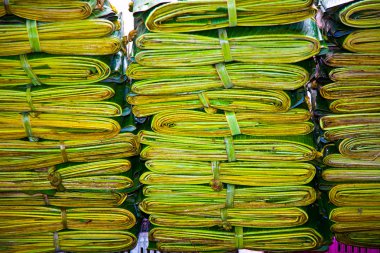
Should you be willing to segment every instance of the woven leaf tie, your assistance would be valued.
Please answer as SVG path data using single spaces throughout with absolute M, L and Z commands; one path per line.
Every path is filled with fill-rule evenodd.
M 30 108 L 30 111 L 33 112 L 35 111 L 35 108 L 33 104 L 32 97 L 31 89 L 31 85 L 28 85 L 26 91 L 26 101 Z
M 243 249 L 244 247 L 244 240 L 243 227 L 235 227 L 235 241 L 236 249 Z
M 223 229 L 227 230 L 231 230 L 232 229 L 232 225 L 228 222 L 228 208 L 233 208 L 234 206 L 234 205 L 235 185 L 231 185 L 229 184 L 227 185 L 226 200 L 225 207 L 221 209 L 220 210 L 222 225 Z
M 224 138 L 224 141 L 226 149 L 227 157 L 229 162 L 233 162 L 237 160 L 236 157 L 235 149 L 233 140 L 234 139 L 230 136 Z
M 54 244 L 55 252 L 59 252 L 61 251 L 60 247 L 59 238 L 58 232 L 54 232 L 53 235 L 53 240 Z
M 63 162 L 64 163 L 68 162 L 69 161 L 68 158 L 66 150 L 66 147 L 63 141 L 61 142 L 60 143 L 59 149 L 60 147 L 60 149 Z
M 49 198 L 47 194 L 43 194 L 42 196 L 45 204 L 47 206 L 51 205 L 50 204 Z
M 217 109 L 216 109 L 212 107 L 208 98 L 205 93 L 201 92 L 202 93 L 198 93 L 198 97 L 205 111 L 205 112 L 209 113 L 213 114 L 211 113 L 216 113 Z
M 67 213 L 65 208 L 61 208 L 61 213 L 62 221 L 63 229 L 68 229 L 67 222 Z
M 31 83 L 35 86 L 37 86 L 42 85 L 42 84 L 35 73 L 33 71 L 30 65 L 26 55 L 20 55 L 20 59 L 21 65 L 23 69 L 26 73 L 29 78 L 31 79 Z
M 229 40 L 226 29 L 218 29 L 218 31 L 219 39 L 223 56 L 225 62 L 229 62 L 233 61 Z
M 227 0 L 228 15 L 229 23 L 229 27 L 233 27 L 237 26 L 237 14 L 236 1 L 234 0 Z
M 211 165 L 213 176 L 213 178 L 210 183 L 211 188 L 215 191 L 220 191 L 223 189 L 223 185 L 221 181 L 220 180 L 220 163 L 217 161 L 213 161 L 212 163 L 211 161 Z
M 225 88 L 228 89 L 232 88 L 234 86 L 224 63 L 219 63 L 215 65 L 216 70 L 218 75 L 222 82 Z
M 33 20 L 26 20 L 26 26 L 28 34 L 28 37 L 32 52 L 41 52 L 41 48 L 40 43 L 38 32 L 37 23 L 37 21 Z
M 103 10 L 104 8 L 105 0 L 97 0 L 97 2 L 96 9 Z
M 22 118 L 22 122 L 25 130 L 26 136 L 28 137 L 29 141 L 33 142 L 37 142 L 39 140 L 38 138 L 33 136 L 33 133 L 31 124 L 30 119 L 30 114 L 26 112 L 21 114 Z
M 11 9 L 10 8 L 9 0 L 4 0 L 2 1 L 6 14 L 7 14 L 11 15 L 12 13 Z
M 236 116 L 235 112 L 230 112 L 226 111 L 225 114 L 227 121 L 228 124 L 232 135 L 233 136 L 241 134 L 241 132 Z
M 57 170 L 56 172 L 53 168 L 53 171 L 50 171 L 48 176 L 48 180 L 49 180 L 51 185 L 57 189 L 57 191 L 65 191 L 65 187 L 63 185 L 62 180 L 62 176 Z

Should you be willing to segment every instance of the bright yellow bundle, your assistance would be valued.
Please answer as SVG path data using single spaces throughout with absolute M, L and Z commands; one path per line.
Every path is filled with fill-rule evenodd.
M 209 114 L 205 112 L 178 110 L 163 111 L 154 116 L 151 123 L 152 130 L 158 133 L 175 135 L 180 136 L 209 137 L 223 137 L 233 135 L 241 134 L 259 136 L 284 136 L 305 135 L 311 133 L 314 128 L 314 124 L 307 121 L 311 118 L 309 111 L 301 109 L 293 109 L 288 112 L 275 114 L 271 113 L 241 112 L 225 112 L 225 114 Z
M 127 101 L 133 105 L 133 112 L 136 116 L 141 117 L 155 114 L 165 110 L 186 109 L 204 109 L 209 112 L 214 112 L 218 109 L 228 111 L 243 111 L 254 110 L 258 112 L 285 112 L 289 110 L 291 106 L 291 100 L 289 96 L 286 92 L 279 90 L 256 90 L 234 89 L 226 89 L 222 90 L 208 91 L 198 93 L 167 95 L 154 95 L 148 96 L 142 95 L 132 96 L 128 96 Z
M 60 191 L 67 190 L 78 190 L 113 191 L 122 190 L 133 186 L 133 180 L 122 174 L 130 170 L 131 164 L 128 160 L 116 159 L 69 166 L 57 169 L 53 167 L 45 170 L 14 172 L 0 172 L 0 191 L 35 191 L 52 190 L 56 189 Z
M 5 139 L 12 140 L 21 139 L 26 137 L 33 138 L 40 138 L 54 140 L 98 140 L 115 137 L 120 132 L 120 126 L 118 122 L 112 119 L 87 116 L 74 115 L 52 114 L 24 113 L 21 114 L 15 113 L 0 112 L 0 139 Z
M 92 230 L 125 230 L 133 227 L 136 223 L 136 219 L 133 213 L 123 208 L 68 208 L 70 209 L 51 207 L 25 206 L 8 206 L 4 207 L 0 207 L 0 229 L 1 235 L 10 234 L 32 233 L 47 232 L 53 232 L 65 229 Z
M 316 173 L 315 167 L 308 163 L 280 162 L 212 162 L 172 160 L 148 160 L 145 164 L 150 171 L 143 174 L 140 178 L 141 183 L 149 185 L 166 184 L 186 185 L 203 184 L 209 184 L 213 187 L 219 188 L 222 183 L 250 186 L 274 186 L 301 185 L 309 183 L 314 177 Z
M 16 140 L 0 140 L 0 171 L 20 171 L 47 167 L 67 162 L 90 162 L 108 159 L 123 158 L 138 155 L 140 150 L 140 144 L 136 135 L 129 133 L 121 133 L 113 138 L 98 140 L 74 140 L 66 141 L 50 141 L 32 142 Z
M 86 19 L 88 20 L 59 22 L 51 23 L 43 23 L 27 20 L 26 23 L 4 24 L 0 25 L 0 34 L 3 34 L 0 38 L 0 56 L 20 55 L 35 52 L 43 52 L 51 54 L 82 55 L 106 55 L 113 54 L 119 51 L 121 47 L 121 39 L 116 36 L 111 36 L 114 31 L 119 28 L 115 24 L 108 20 L 104 19 Z

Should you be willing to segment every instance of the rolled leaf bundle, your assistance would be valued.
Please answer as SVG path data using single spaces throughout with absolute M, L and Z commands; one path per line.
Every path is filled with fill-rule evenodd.
M 143 174 L 140 178 L 140 182 L 147 185 L 166 184 L 186 185 L 201 184 L 209 184 L 216 189 L 223 187 L 222 183 L 238 185 L 253 186 L 274 186 L 301 185 L 309 183 L 315 176 L 316 170 L 313 165 L 306 163 L 280 162 L 225 162 L 207 162 L 193 161 L 171 160 L 148 160 L 145 164 L 150 171 Z
M 380 229 L 380 208 L 376 207 L 339 207 L 333 209 L 330 213 L 329 217 L 331 221 L 336 222 L 331 226 L 331 230 L 335 232 L 348 232 L 359 231 L 372 230 L 376 229 L 376 230 Z
M 111 36 L 117 28 L 115 24 L 108 20 L 104 19 L 86 19 L 88 20 L 59 22 L 51 23 L 42 23 L 30 20 L 15 22 L 6 22 L 0 26 L 0 33 L 3 34 L 0 39 L 0 56 L 6 56 L 26 54 L 34 52 L 43 52 L 51 54 L 82 55 L 107 55 L 117 53 L 121 47 L 121 40 L 116 36 Z
M 28 19 L 52 22 L 80 19 L 85 19 L 89 17 L 95 9 L 99 8 L 103 8 L 103 4 L 99 5 L 99 0 L 67 0 L 64 2 L 53 2 L 49 0 L 35 0 L 32 2 L 26 2 L 22 0 L 8 0 L 1 6 L 0 11 L 0 16 L 3 16 L 7 14 L 12 14 L 24 18 Z
M 228 111 L 241 111 L 254 110 L 260 112 L 285 112 L 289 110 L 292 104 L 292 100 L 286 92 L 278 90 L 255 90 L 233 89 L 225 89 L 221 90 L 209 91 L 198 93 L 187 94 L 147 96 L 143 95 L 129 96 L 127 98 L 128 103 L 133 105 L 132 111 L 136 116 L 141 117 L 155 114 L 165 110 L 186 109 L 200 109 L 204 108 L 207 111 L 215 112 L 218 109 Z
M 310 0 L 292 0 L 285 3 L 279 0 L 273 1 L 260 1 L 256 0 L 234 1 L 233 4 L 221 0 L 205 1 L 187 0 L 178 2 L 176 1 L 153 1 L 142 0 L 134 2 L 134 11 L 135 15 L 142 11 L 148 11 L 142 14 L 146 26 L 150 31 L 157 32 L 184 32 L 206 30 L 221 28 L 231 26 L 268 26 L 295 23 L 314 16 L 315 12 L 312 6 L 313 2 Z
M 337 240 L 345 244 L 349 245 L 353 245 L 361 247 L 376 248 L 380 247 L 380 230 L 372 229 L 374 230 L 359 231 L 343 233 L 335 233 L 335 236 Z
M 115 137 L 120 131 L 120 126 L 118 122 L 112 119 L 87 116 L 55 114 L 47 114 L 25 113 L 20 114 L 16 113 L 0 112 L 0 139 L 21 139 L 27 137 L 34 139 L 35 138 L 41 138 L 55 140 L 98 140 Z
M 364 137 L 360 138 L 351 138 L 345 139 L 339 143 L 339 150 L 342 155 L 356 159 L 363 159 L 372 160 L 378 158 L 380 153 L 380 137 L 374 138 L 376 137 L 370 138 L 372 137 Z
M 180 110 L 172 110 L 159 113 L 154 116 L 151 123 L 152 130 L 158 133 L 175 135 L 180 136 L 209 137 L 222 137 L 241 134 L 260 136 L 282 136 L 305 135 L 311 133 L 314 128 L 314 124 L 307 121 L 311 118 L 309 111 L 302 109 L 294 109 L 284 113 L 275 113 L 237 112 L 227 112 L 224 114 L 209 114 L 204 112 Z
M 66 191 L 62 192 L 54 192 L 53 194 L 33 193 L 30 194 L 18 192 L 0 192 L 0 206 L 48 206 L 50 205 L 60 207 L 117 207 L 123 204 L 128 197 L 127 193 L 124 193 L 112 191 L 107 192 L 105 191 L 90 191 L 92 192 L 87 191 L 85 192 Z
M 333 115 L 323 116 L 320 120 L 320 125 L 323 130 L 325 130 L 324 137 L 331 141 L 347 138 L 359 137 L 372 136 L 378 136 L 380 132 L 380 113 L 362 113 L 358 114 L 351 114 Z
M 65 229 L 94 230 L 123 230 L 131 228 L 135 225 L 136 219 L 133 213 L 125 209 L 119 208 L 72 208 L 68 209 L 51 207 L 25 206 L 7 206 L 0 209 L 0 217 L 3 217 L 0 221 L 0 230 L 2 235 L 7 234 L 33 233 L 46 232 L 53 232 Z
M 357 53 L 353 53 L 342 51 L 333 51 L 328 53 L 327 53 L 325 57 L 324 58 L 324 63 L 325 63 L 329 66 L 333 67 L 352 66 L 354 67 L 359 65 L 362 66 L 362 65 L 367 66 L 376 66 L 380 65 L 380 55 L 370 54 Z
M 186 215 L 186 214 L 215 210 L 219 211 L 223 208 L 246 208 L 244 209 L 259 208 L 294 207 L 307 206 L 313 203 L 316 199 L 316 192 L 311 186 L 289 186 L 267 187 L 234 187 L 234 185 L 228 185 L 227 189 L 223 189 L 220 191 L 214 191 L 210 186 L 192 185 L 149 185 L 144 188 L 143 192 L 146 198 L 139 205 L 141 210 L 147 213 L 172 213 Z
M 360 168 L 329 168 L 323 171 L 322 174 L 322 178 L 327 181 L 332 182 L 359 182 L 363 183 L 374 182 L 380 182 L 380 171 L 376 169 L 372 168 L 358 167 Z M 360 186 L 363 187 L 365 186 Z
M 380 112 L 380 96 L 373 96 L 375 97 L 353 98 L 341 99 L 331 102 L 329 106 L 330 110 L 335 113 L 361 113 Z M 378 89 L 379 95 L 380 93 L 380 82 L 379 84 Z M 359 95 L 361 93 L 358 93 L 358 97 Z
M 300 66 L 288 64 L 258 64 L 236 63 L 234 63 L 200 66 L 177 67 L 173 68 L 164 68 L 148 67 L 137 64 L 131 64 L 127 70 L 127 75 L 131 78 L 137 80 L 133 84 L 131 89 L 135 93 L 142 95 L 159 95 L 189 92 L 197 92 L 216 89 L 233 87 L 259 89 L 295 90 L 301 87 L 307 83 L 309 79 L 309 74 L 307 70 Z M 227 79 L 225 79 L 223 69 L 225 67 L 227 75 Z
M 310 140 L 309 136 L 297 136 L 292 140 L 280 139 L 282 138 L 259 139 L 246 136 L 219 138 L 205 138 L 187 137 L 159 134 L 148 131 L 141 131 L 139 135 L 141 143 L 147 145 L 142 151 L 140 155 L 142 159 L 149 160 L 166 160 L 170 157 L 174 157 L 178 160 L 203 161 L 266 161 L 311 161 L 317 156 L 317 151 L 313 147 L 308 144 Z
M 116 117 L 122 115 L 122 108 L 117 103 L 106 101 L 102 101 L 110 98 L 115 95 L 115 91 L 110 87 L 102 85 L 84 85 L 80 86 L 60 86 L 56 87 L 39 89 L 40 88 L 32 88 L 13 90 L 8 90 L 0 89 L 0 111 L 5 112 L 28 112 L 28 111 L 59 114 L 74 114 L 79 115 L 81 114 L 93 116 L 108 117 Z
M 337 206 L 344 206 L 348 207 L 352 206 L 365 207 L 378 207 L 380 203 L 380 184 L 376 183 L 357 183 L 353 184 L 342 184 L 335 186 L 330 190 L 329 194 L 329 198 L 332 203 Z
M 31 83 L 33 79 L 31 77 L 34 76 L 37 81 L 45 85 L 82 85 L 96 83 L 108 79 L 112 81 L 118 82 L 123 79 L 120 67 L 123 63 L 119 54 L 112 56 L 86 57 L 84 56 L 51 56 L 44 54 L 29 54 L 18 57 L 11 56 L 9 57 L 0 57 L 0 88 L 4 87 L 23 86 Z M 22 62 L 25 62 L 25 58 L 30 67 L 24 68 Z M 30 77 L 28 76 L 29 70 L 33 75 Z
M 375 97 L 375 98 L 380 96 L 380 83 L 377 81 L 358 81 L 356 82 L 336 82 L 325 85 L 320 89 L 320 93 L 324 98 L 329 99 L 338 99 L 347 98 L 350 102 L 354 98 L 362 98 Z M 374 100 L 369 99 L 370 102 Z M 345 99 L 341 101 L 346 101 Z M 360 100 L 353 100 L 356 101 Z
M 365 53 L 380 54 L 380 29 L 364 29 L 362 30 L 356 30 L 351 33 L 341 40 L 341 44 L 343 48 L 349 51 L 357 53 Z
M 257 228 L 278 228 L 299 226 L 305 224 L 308 220 L 308 216 L 306 212 L 299 208 L 294 207 L 292 208 L 279 208 L 257 209 L 235 208 L 228 208 L 228 217 L 221 218 L 221 210 L 212 210 L 192 212 L 187 212 L 184 214 L 168 214 L 166 210 L 161 211 L 164 213 L 157 213 L 150 214 L 149 218 L 150 222 L 154 225 L 170 227 L 197 228 L 204 228 L 218 226 L 225 228 L 223 229 L 230 230 L 234 226 L 241 226 Z
M 113 138 L 98 140 L 73 140 L 61 142 L 55 141 L 32 142 L 16 140 L 0 140 L 0 171 L 19 171 L 43 168 L 67 162 L 91 162 L 109 159 L 123 158 L 138 155 L 140 148 L 137 136 L 130 133 L 122 133 Z
M 322 6 L 325 11 L 333 13 L 332 17 L 346 25 L 351 27 L 362 28 L 380 27 L 380 22 L 378 18 L 380 14 L 380 3 L 376 0 L 347 1 L 322 0 L 321 3 Z M 337 11 L 335 7 L 339 8 Z
M 185 229 L 181 228 L 177 229 L 170 227 L 158 227 L 151 230 L 150 235 L 151 241 L 156 241 L 158 249 L 165 252 L 192 252 L 233 251 L 237 249 L 263 250 L 278 251 L 297 251 L 310 250 L 318 247 L 322 244 L 323 238 L 315 229 L 308 227 L 260 230 L 250 230 L 239 227 L 235 228 L 235 232 L 231 232 L 212 230 L 190 229 Z
M 122 190 L 133 186 L 133 180 L 123 174 L 130 170 L 131 164 L 128 160 L 116 159 L 69 166 L 57 169 L 53 167 L 45 170 L 16 172 L 0 172 L 0 191 L 35 191 L 52 190 L 56 189 L 60 191 L 67 190 L 98 190 L 113 191 Z
M 321 47 L 320 42 L 320 34 L 314 21 L 308 20 L 307 21 L 286 26 L 279 26 L 258 28 L 242 27 L 223 30 L 214 30 L 192 34 L 170 33 L 146 33 L 139 36 L 136 40 L 136 46 L 141 50 L 136 53 L 135 58 L 138 63 L 145 66 L 162 67 L 193 66 L 215 64 L 215 63 L 235 61 L 249 63 L 293 63 L 307 59 L 319 53 Z
M 380 65 L 378 66 L 354 66 L 335 68 L 330 71 L 329 76 L 331 80 L 336 81 L 348 81 L 355 82 L 359 81 L 361 83 L 364 81 L 371 81 L 379 83 L 380 73 Z
M 378 168 L 380 169 L 380 157 L 377 157 L 370 160 L 355 159 L 348 157 L 344 156 L 341 154 L 331 154 L 326 156 L 325 156 L 323 160 L 323 163 L 329 166 L 343 168 L 355 168 L 359 167 Z
M 2 235 L 0 238 L 0 250 L 11 253 L 24 253 L 31 252 L 32 249 L 41 253 L 55 252 L 57 249 L 67 252 L 115 252 L 122 251 L 134 248 L 137 242 L 137 238 L 133 233 L 126 231 L 118 231 L 116 230 L 112 231 L 82 230 L 80 231 L 66 231 L 53 233 L 49 232 L 28 234 L 22 234 Z

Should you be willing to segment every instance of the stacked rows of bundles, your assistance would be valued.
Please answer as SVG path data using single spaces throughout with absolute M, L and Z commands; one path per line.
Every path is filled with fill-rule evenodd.
M 144 130 L 139 133 L 140 142 L 144 145 L 140 155 L 145 162 L 146 171 L 139 180 L 146 185 L 143 191 L 145 198 L 140 204 L 140 209 L 149 215 L 152 228 L 149 234 L 152 248 L 167 252 L 187 252 L 232 251 L 238 249 L 248 249 L 278 251 L 295 251 L 317 249 L 327 242 L 320 229 L 320 219 L 312 217 L 317 214 L 313 204 L 318 197 L 312 183 L 317 170 L 312 161 L 319 155 L 314 147 L 312 135 L 314 128 L 305 98 L 304 87 L 310 78 L 313 62 L 309 59 L 321 51 L 320 33 L 314 21 L 309 19 L 315 11 L 311 1 L 292 0 L 288 1 L 200 1 L 157 1 L 135 0 L 133 7 L 136 24 L 134 55 L 135 62 L 128 67 L 127 74 L 133 80 L 127 101 L 133 105 L 132 110 L 137 117 L 151 116 L 151 130 Z
M 42 0 L 28 1 L 11 0 L 4 1 L 0 8 L 0 135 L 0 252 L 115 252 L 133 248 L 137 241 L 137 225 L 138 218 L 134 204 L 134 191 L 139 184 L 132 157 L 139 155 L 139 144 L 136 136 L 124 131 L 125 118 L 123 113 L 125 90 L 125 58 L 122 50 L 122 27 L 121 16 L 107 1 L 87 0 L 72 0 L 58 1 Z
M 380 247 L 380 156 L 380 24 L 380 1 L 363 0 L 361 1 L 348 1 L 344 4 L 337 4 L 337 1 L 321 1 L 322 11 L 319 16 L 325 34 L 331 44 L 329 53 L 318 60 L 318 74 L 317 79 L 319 92 L 316 103 L 316 112 L 319 118 L 321 131 L 319 138 L 324 155 L 320 186 L 327 193 L 324 199 L 326 211 L 331 221 L 331 229 L 335 234 L 338 241 L 347 244 L 365 247 Z

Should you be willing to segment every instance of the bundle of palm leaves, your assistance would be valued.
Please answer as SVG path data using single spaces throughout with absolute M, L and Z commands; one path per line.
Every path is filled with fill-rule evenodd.
M 170 157 L 174 157 L 178 160 L 205 161 L 311 161 L 317 156 L 317 152 L 314 147 L 310 146 L 311 143 L 310 136 L 294 136 L 294 138 L 267 138 L 259 139 L 254 137 L 250 137 L 242 135 L 234 138 L 230 137 L 222 138 L 203 138 L 176 136 L 160 134 L 148 131 L 141 131 L 139 135 L 141 143 L 147 145 L 141 152 L 141 158 L 148 160 L 166 160 Z
M 194 213 L 208 211 L 219 211 L 220 218 L 220 209 L 227 208 L 242 208 L 246 209 L 288 207 L 294 207 L 307 206 L 313 203 L 316 199 L 316 193 L 313 187 L 303 185 L 299 186 L 256 187 L 235 187 L 230 185 L 225 189 L 217 191 L 208 186 L 198 185 L 149 185 L 144 188 L 143 192 L 146 198 L 140 204 L 140 209 L 147 213 L 171 213 L 184 215 Z
M 354 168 L 361 167 L 376 168 L 380 168 L 380 157 L 374 157 L 371 159 L 365 159 L 367 160 L 361 159 L 356 159 L 349 157 L 343 156 L 342 154 L 338 154 L 334 153 L 335 154 L 330 154 L 324 157 L 323 159 L 323 163 L 329 166 L 343 168 Z
M 320 88 L 320 93 L 324 98 L 329 99 L 341 99 L 341 101 L 347 101 L 343 99 L 346 98 L 350 101 L 354 98 L 360 99 L 358 98 L 372 99 L 369 97 L 376 97 L 380 96 L 380 85 L 378 81 L 357 81 L 355 82 L 335 82 L 325 85 Z M 354 104 L 353 108 L 361 107 L 359 103 L 352 103 Z M 353 101 L 359 101 L 358 99 Z
M 281 0 L 269 1 L 248 0 L 240 1 L 232 1 L 228 2 L 220 0 L 205 0 L 201 1 L 191 0 L 187 0 L 178 2 L 174 1 L 153 1 L 142 0 L 134 2 L 134 11 L 135 15 L 142 11 L 148 11 L 142 14 L 145 21 L 145 25 L 150 31 L 157 32 L 184 32 L 206 30 L 221 28 L 231 26 L 269 26 L 293 23 L 301 21 L 314 16 L 315 12 L 314 8 L 312 7 L 313 1 L 309 0 L 290 0 L 285 3 Z
M 322 0 L 320 2 L 324 10 L 331 14 L 332 18 L 338 20 L 344 24 L 351 27 L 362 28 L 380 27 L 380 22 L 378 18 L 380 14 L 380 3 L 376 0 L 347 1 Z
M 225 215 L 222 219 L 221 210 L 208 210 L 192 212 L 179 213 L 173 212 L 168 213 L 166 210 L 162 210 L 162 213 L 150 213 L 149 220 L 153 225 L 180 228 L 205 228 L 218 226 L 228 230 L 236 226 L 242 226 L 256 228 L 280 228 L 300 226 L 304 224 L 308 221 L 308 216 L 304 209 L 294 207 L 288 208 L 262 208 L 258 209 L 236 208 L 231 208 L 225 209 Z
M 380 230 L 372 229 L 373 230 L 359 231 L 343 233 L 335 233 L 335 236 L 337 240 L 348 245 L 356 245 L 354 246 L 373 248 L 379 247 L 380 243 Z
M 27 20 L 28 21 L 7 22 L 0 25 L 0 33 L 3 34 L 0 39 L 0 56 L 17 55 L 25 54 L 35 52 L 43 52 L 51 54 L 86 55 L 107 55 L 117 53 L 121 47 L 121 39 L 117 36 L 112 35 L 119 27 L 110 21 L 105 19 L 86 19 L 88 20 L 59 22 L 49 23 L 43 23 Z
M 12 14 L 24 18 L 28 19 L 52 22 L 61 21 L 80 19 L 86 19 L 92 14 L 95 9 L 100 9 L 104 7 L 104 0 L 67 0 L 64 2 L 56 2 L 48 0 L 35 0 L 32 2 L 20 0 L 9 0 L 4 2 L 0 9 L 0 16 L 3 16 L 7 14 Z
M 136 236 L 130 232 L 122 230 L 105 231 L 89 230 L 81 230 L 79 231 L 70 231 L 56 232 L 54 233 L 48 232 L 28 234 L 13 234 L 7 235 L 5 234 L 0 237 L 0 250 L 11 253 L 25 253 L 33 251 L 42 253 L 46 253 L 58 251 L 71 252 L 117 252 L 127 250 L 134 248 L 137 242 Z
M 355 98 L 339 99 L 334 101 L 330 103 L 329 107 L 332 112 L 337 113 L 363 113 L 380 112 L 380 96 L 374 96 L 372 97 L 365 97 Z M 378 90 L 373 91 L 368 88 L 365 92 L 372 94 L 377 93 L 380 95 L 380 85 L 376 85 Z M 365 85 L 361 86 L 361 84 L 359 89 L 362 88 L 366 89 Z M 355 92 L 357 94 L 361 94 L 356 92 Z
M 324 58 L 324 64 L 325 62 L 328 66 L 335 67 L 345 67 L 366 66 L 376 66 L 380 65 L 380 55 L 372 54 L 356 53 L 352 53 L 344 51 L 339 51 L 336 50 L 328 52 Z
M 380 208 L 376 207 L 365 207 L 359 206 L 361 207 L 338 207 L 333 209 L 330 213 L 329 217 L 331 221 L 336 222 L 331 226 L 331 230 L 338 233 L 359 231 L 372 230 L 376 230 L 380 229 Z
M 380 75 L 380 65 L 376 66 L 369 66 L 355 65 L 357 66 L 340 67 L 332 69 L 329 74 L 330 79 L 334 81 L 338 81 L 347 82 L 351 81 L 353 82 L 358 81 L 362 82 L 363 81 L 376 81 L 378 82 Z
M 288 90 L 295 90 L 305 85 L 309 79 L 309 73 L 304 67 L 288 64 L 253 64 L 232 62 L 234 63 L 199 66 L 175 67 L 171 68 L 165 67 L 160 68 L 143 66 L 135 63 L 130 65 L 127 70 L 127 75 L 131 78 L 137 80 L 133 84 L 131 89 L 135 93 L 143 95 L 162 95 L 189 92 L 199 92 L 201 91 L 235 87 L 242 88 L 265 89 Z
M 378 136 L 380 132 L 380 113 L 355 113 L 351 114 L 329 115 L 321 117 L 320 122 L 321 130 L 325 130 L 324 135 L 325 138 L 331 141 L 334 141 L 346 138 L 376 136 Z
M 380 183 L 367 183 L 368 181 L 363 182 L 364 183 L 341 184 L 334 186 L 329 192 L 329 198 L 332 203 L 337 206 L 342 207 L 378 207 L 380 203 Z M 375 179 L 372 178 L 368 180 L 371 181 L 375 181 L 379 182 L 379 178 Z
M 145 66 L 160 67 L 195 66 L 234 61 L 249 63 L 293 63 L 307 59 L 319 53 L 321 48 L 320 41 L 321 37 L 318 29 L 314 21 L 308 20 L 306 21 L 286 26 L 279 26 L 259 28 L 242 27 L 223 30 L 213 30 L 194 34 L 172 33 L 144 33 L 137 37 L 136 41 L 136 45 L 140 50 L 136 53 L 135 58 L 138 63 Z
M 229 184 L 249 186 L 274 186 L 301 185 L 309 183 L 314 178 L 316 171 L 315 167 L 308 163 L 280 162 L 222 162 L 218 163 L 214 162 L 189 161 L 177 160 L 148 160 L 145 164 L 150 171 L 141 175 L 140 182 L 147 185 L 168 184 L 182 185 L 209 184 L 218 190 L 223 183 Z
M 311 118 L 309 111 L 302 109 L 294 109 L 284 113 L 276 113 L 236 112 L 227 112 L 224 114 L 209 114 L 204 112 L 181 110 L 173 110 L 160 112 L 153 117 L 151 124 L 152 130 L 158 133 L 175 135 L 180 136 L 209 137 L 222 137 L 230 135 L 236 135 L 241 134 L 259 136 L 284 136 L 305 135 L 311 133 L 314 128 L 314 123 L 307 121 Z
M 150 235 L 151 241 L 158 241 L 157 246 L 160 251 L 169 252 L 210 252 L 233 251 L 237 249 L 263 250 L 274 251 L 303 251 L 318 248 L 323 243 L 323 237 L 314 229 L 310 227 L 259 230 L 245 229 L 239 227 L 235 228 L 235 232 L 230 232 L 214 230 L 198 229 L 185 229 L 181 228 L 177 229 L 169 227 L 158 227 L 151 230 Z
M 120 131 L 120 126 L 118 122 L 113 119 L 87 116 L 75 115 L 32 113 L 24 113 L 20 114 L 11 112 L 0 112 L 0 139 L 7 139 L 11 140 L 20 139 L 27 137 L 32 138 L 41 138 L 53 140 L 98 140 L 115 137 Z
M 28 54 L 28 56 L 14 57 L 15 56 L 5 57 L 0 57 L 0 88 L 26 85 L 31 83 L 31 78 L 27 71 L 30 66 L 30 71 L 37 81 L 45 85 L 82 85 L 96 83 L 108 79 L 118 82 L 123 74 L 120 68 L 123 64 L 121 55 L 109 56 L 90 57 L 82 56 L 51 56 L 43 54 Z M 29 65 L 23 67 L 22 61 L 26 60 Z
M 114 191 L 69 191 L 67 190 L 63 192 L 58 191 L 50 194 L 38 193 L 30 193 L 30 194 L 19 192 L 0 192 L 0 206 L 48 206 L 50 205 L 60 207 L 106 207 L 117 207 L 121 205 L 126 201 L 128 197 L 127 193 L 118 192 Z
M 370 167 L 366 168 L 367 167 L 344 168 L 333 168 L 329 167 L 322 172 L 322 178 L 327 181 L 332 182 L 342 183 L 349 182 L 353 183 L 358 182 L 362 183 L 373 182 L 380 182 L 380 171 L 376 169 Z M 337 189 L 340 189 L 340 186 L 337 186 Z M 343 187 L 348 187 L 347 185 Z
M 138 155 L 140 148 L 138 137 L 130 133 L 121 133 L 113 138 L 98 140 L 88 140 L 88 139 L 64 141 L 50 141 L 32 142 L 16 140 L 0 140 L 0 171 L 21 171 L 47 167 L 67 162 L 90 162 L 104 160 L 104 158 L 110 159 L 123 158 Z
M 155 114 L 165 110 L 186 109 L 204 109 L 209 112 L 214 112 L 218 109 L 228 111 L 244 111 L 253 110 L 259 112 L 287 112 L 294 103 L 296 99 L 292 99 L 290 95 L 283 91 L 279 90 L 226 89 L 221 90 L 209 91 L 198 93 L 163 95 L 129 95 L 127 98 L 128 103 L 133 105 L 132 111 L 136 116 L 141 117 Z
M 360 53 L 365 53 L 380 54 L 380 29 L 374 28 L 372 29 L 362 29 L 356 30 L 351 33 L 343 38 L 339 40 L 340 43 L 343 48 L 351 52 Z
M 339 145 L 339 152 L 344 156 L 356 159 L 360 159 L 371 160 L 378 158 L 380 153 L 380 138 L 379 132 L 373 136 L 353 138 L 350 138 L 342 140 Z
M 32 171 L 10 172 L 0 172 L 0 191 L 41 191 L 54 189 L 63 190 L 98 190 L 113 191 L 122 190 L 133 186 L 133 180 L 124 174 L 131 169 L 131 163 L 127 160 L 117 159 L 95 162 L 69 166 L 57 169 L 53 167 L 45 170 Z
M 8 206 L 4 207 L 0 207 L 0 217 L 3 217 L 0 221 L 0 229 L 1 235 L 10 234 L 32 233 L 51 232 L 59 231 L 65 229 L 92 230 L 99 230 L 103 231 L 108 230 L 124 230 L 132 228 L 136 224 L 136 219 L 133 213 L 123 208 L 70 208 L 68 209 L 52 207 L 26 206 Z
M 122 108 L 117 103 L 109 101 L 101 101 L 112 98 L 115 94 L 115 90 L 109 86 L 101 85 L 83 85 L 81 86 L 60 86 L 49 88 L 28 88 L 23 90 L 19 89 L 8 90 L 0 89 L 0 111 L 5 112 L 23 112 L 32 111 L 41 113 L 88 115 L 92 116 L 111 117 L 116 117 L 122 115 Z

